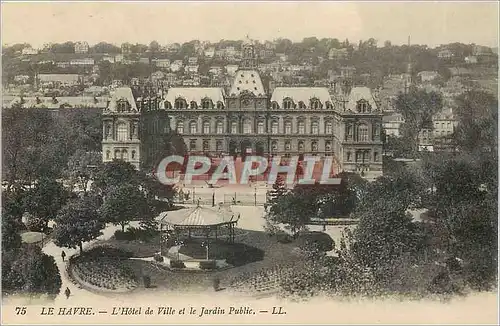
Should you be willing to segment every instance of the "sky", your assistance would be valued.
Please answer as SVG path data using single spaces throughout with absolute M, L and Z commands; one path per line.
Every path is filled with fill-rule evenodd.
M 125 42 L 149 44 L 154 39 L 161 44 L 180 43 L 196 39 L 210 41 L 243 39 L 246 35 L 258 41 L 287 38 L 297 42 L 306 37 L 349 39 L 352 43 L 374 37 L 381 46 L 387 39 L 394 44 L 405 44 L 410 34 L 412 44 L 425 44 L 431 47 L 452 42 L 473 43 L 494 47 L 498 47 L 498 2 L 492 2 L 302 2 L 223 2 L 71 2 L 2 2 L 1 8 L 2 24 L 2 44 L 29 43 L 35 47 L 41 47 L 44 43 L 74 41 L 86 41 L 91 45 L 103 41 L 119 45 Z

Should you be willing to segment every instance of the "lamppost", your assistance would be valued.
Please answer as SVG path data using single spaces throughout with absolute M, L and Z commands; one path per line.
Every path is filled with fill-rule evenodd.
M 206 260 L 209 260 L 209 241 L 207 238 L 207 240 L 202 242 L 201 245 L 201 247 L 205 247 L 206 249 Z

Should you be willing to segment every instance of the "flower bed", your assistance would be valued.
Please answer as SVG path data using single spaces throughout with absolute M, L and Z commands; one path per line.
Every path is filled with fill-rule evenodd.
M 253 273 L 244 273 L 233 279 L 230 283 L 230 287 L 237 291 L 244 292 L 256 292 L 258 293 L 274 291 L 280 287 L 282 280 L 289 278 L 293 272 L 293 267 L 289 266 L 274 266 L 276 267 L 261 270 Z
M 87 257 L 80 257 L 74 261 L 72 271 L 76 278 L 84 283 L 84 285 L 88 285 L 103 290 L 115 292 L 127 292 L 137 288 L 137 281 L 133 271 L 129 268 L 123 265 L 120 260 L 108 258 L 99 258 L 95 259 Z

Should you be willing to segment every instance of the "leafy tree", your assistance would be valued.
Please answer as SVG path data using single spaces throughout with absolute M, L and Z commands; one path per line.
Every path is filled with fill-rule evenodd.
M 100 213 L 104 221 L 109 222 L 122 227 L 122 231 L 124 231 L 126 225 L 131 221 L 138 220 L 149 219 L 152 213 L 144 193 L 137 185 L 131 184 L 116 185 L 110 189 L 100 209 Z
M 95 45 L 89 48 L 89 52 L 92 53 L 98 53 L 117 54 L 121 53 L 121 48 L 113 44 L 105 42 L 100 42 Z
M 92 240 L 102 235 L 101 231 L 105 225 L 101 220 L 96 207 L 96 202 L 90 197 L 82 197 L 84 198 L 71 201 L 61 209 L 56 219 L 56 226 L 54 230 L 54 240 L 56 245 L 71 248 L 79 247 L 81 252 L 83 252 L 83 242 Z
M 26 245 L 21 248 L 9 252 L 2 256 L 2 293 L 19 293 L 33 295 L 38 295 L 47 294 L 53 298 L 59 293 L 62 283 L 58 268 L 53 257 L 43 253 L 40 247 L 33 245 Z
M 418 151 L 418 137 L 421 130 L 425 128 L 433 129 L 432 118 L 434 114 L 441 111 L 443 103 L 441 95 L 433 91 L 429 92 L 419 89 L 411 88 L 409 93 L 406 94 L 400 93 L 396 100 L 396 110 L 402 114 L 405 121 L 402 127 L 403 135 L 404 139 L 410 143 L 414 151 Z
M 496 152 L 498 144 L 497 132 L 498 112 L 498 101 L 494 96 L 487 92 L 476 90 L 471 90 L 461 95 L 456 99 L 457 105 L 457 113 L 459 120 L 459 124 L 454 136 L 455 142 L 458 148 L 470 152 L 479 152 L 483 151 Z
M 24 202 L 27 212 L 31 213 L 34 217 L 38 219 L 40 224 L 39 227 L 40 230 L 45 230 L 49 220 L 55 218 L 58 212 L 67 201 L 68 195 L 62 184 L 53 179 L 43 178 L 37 182 L 34 188 L 28 190 L 24 199 Z
M 15 220 L 13 216 L 4 212 L 2 215 L 2 252 L 12 250 L 20 247 L 21 245 L 20 226 L 19 222 Z
M 129 184 L 138 186 L 140 183 L 140 179 L 139 174 L 135 167 L 128 162 L 120 160 L 113 160 L 112 162 L 108 162 L 102 165 L 96 170 L 92 186 L 93 191 L 101 195 L 106 195 L 110 188 L 122 185 Z
M 78 185 L 79 188 L 82 189 L 85 194 L 87 193 L 87 189 L 91 180 L 94 169 L 100 165 L 101 161 L 101 156 L 96 152 L 86 152 L 83 150 L 78 150 L 69 158 L 68 165 L 66 174 L 69 179 L 74 184 Z
M 269 191 L 269 199 L 270 203 L 274 203 L 277 199 L 287 193 L 287 187 L 286 189 L 285 179 L 280 175 L 278 175 L 275 182 L 272 187 L 272 191 Z

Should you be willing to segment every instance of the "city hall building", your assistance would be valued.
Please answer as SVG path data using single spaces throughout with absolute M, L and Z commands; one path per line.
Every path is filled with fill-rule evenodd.
M 160 131 L 174 130 L 183 137 L 190 154 L 205 154 L 217 157 L 224 155 L 279 155 L 284 156 L 301 155 L 333 156 L 339 171 L 361 172 L 368 177 L 375 177 L 382 174 L 382 114 L 377 100 L 368 87 L 348 87 L 341 79 L 333 88 L 307 87 L 277 87 L 270 91 L 265 87 L 259 75 L 254 44 L 247 40 L 242 47 L 242 61 L 229 90 L 215 87 L 198 87 L 170 88 L 162 98 L 134 98 L 131 88 L 118 89 L 112 97 L 107 108 L 103 112 L 103 161 L 109 161 L 115 158 L 124 159 L 139 167 L 141 160 L 141 142 L 139 128 L 155 128 Z M 153 111 L 162 111 L 156 120 L 149 118 L 147 124 L 140 124 L 141 116 Z

